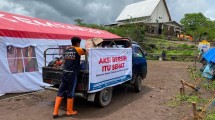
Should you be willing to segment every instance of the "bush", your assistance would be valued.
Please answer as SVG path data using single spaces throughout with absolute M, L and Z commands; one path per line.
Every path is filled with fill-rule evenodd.
M 177 47 L 179 50 L 190 49 L 190 46 L 186 44 L 179 44 Z
M 122 37 L 128 37 L 135 41 L 140 42 L 142 42 L 144 39 L 145 31 L 145 27 L 141 26 L 143 25 L 133 24 L 126 24 L 121 26 L 107 27 L 101 25 L 93 24 L 89 24 L 83 23 L 83 20 L 81 19 L 76 19 L 75 21 L 77 25 L 91 28 L 99 29 L 108 31 L 114 34 L 116 34 Z
M 208 114 L 206 118 L 203 120 L 215 120 L 215 113 L 211 113 L 213 114 Z

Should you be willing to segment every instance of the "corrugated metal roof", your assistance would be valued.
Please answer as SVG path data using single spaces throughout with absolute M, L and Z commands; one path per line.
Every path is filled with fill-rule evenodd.
M 125 7 L 116 20 L 116 21 L 120 21 L 129 19 L 134 18 L 144 17 L 151 16 L 151 15 L 160 1 L 161 0 L 146 0 L 139 2 L 128 5 Z

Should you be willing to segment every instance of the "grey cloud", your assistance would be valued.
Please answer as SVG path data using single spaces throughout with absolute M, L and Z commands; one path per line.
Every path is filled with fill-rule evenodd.
M 35 17 L 56 21 L 67 23 L 74 23 L 74 19 L 80 18 L 81 19 L 86 19 L 83 21 L 87 23 L 104 24 L 108 24 L 114 22 L 116 18 L 120 13 L 123 8 L 128 4 L 135 2 L 142 1 L 140 0 L 27 0 L 29 1 L 23 0 L 15 0 L 17 1 L 12 1 L 8 2 L 8 5 L 17 5 L 9 8 L 9 9 L 13 9 L 17 8 L 21 6 L 23 8 L 23 12 L 18 14 L 29 15 Z M 0 10 L 7 11 L 11 12 L 10 10 L 3 8 L 5 7 L 0 7 Z M 13 13 L 18 13 L 16 12 L 12 10 L 12 14 Z M 0 0 L 1 2 L 4 0 Z
M 25 15 L 55 21 L 74 24 L 74 19 L 80 18 L 85 20 L 83 21 L 87 23 L 104 24 L 109 24 L 114 22 L 117 17 L 126 5 L 136 2 L 143 1 L 141 0 L 12 0 L 0 0 L 1 5 L 0 6 L 0 10 L 7 11 L 12 13 Z M 179 22 L 181 18 L 183 18 L 184 14 L 187 13 L 198 12 L 202 12 L 206 14 L 209 18 L 215 18 L 213 7 L 214 1 L 215 0 L 166 0 L 171 15 L 173 20 Z
M 213 0 L 188 0 L 190 1 L 186 0 L 167 0 L 168 8 L 169 8 L 172 19 L 175 20 L 180 23 L 180 21 L 184 16 L 184 14 L 189 13 L 193 13 L 202 12 L 204 15 L 207 9 L 210 9 L 208 8 Z

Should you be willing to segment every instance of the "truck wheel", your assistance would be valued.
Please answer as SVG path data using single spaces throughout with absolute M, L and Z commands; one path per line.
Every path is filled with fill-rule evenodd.
M 139 75 L 137 75 L 137 76 L 134 83 L 134 88 L 136 92 L 141 92 L 142 88 L 142 77 Z
M 110 101 L 111 103 L 112 95 L 112 88 L 106 88 L 101 91 L 96 93 L 96 96 L 95 100 L 96 104 L 100 107 L 107 107 L 105 106 L 109 105 Z

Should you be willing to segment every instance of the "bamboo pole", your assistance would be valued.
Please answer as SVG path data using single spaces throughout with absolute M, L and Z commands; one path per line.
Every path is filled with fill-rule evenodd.
M 183 92 L 183 88 L 181 86 L 180 90 L 180 94 L 181 96 L 184 95 Z
M 196 102 L 194 102 L 192 103 L 193 109 L 193 120 L 198 120 L 198 117 L 196 107 Z
M 209 100 L 209 102 L 205 105 L 204 106 L 201 112 L 198 114 L 199 118 L 203 119 L 204 116 L 202 114 L 206 112 L 206 110 L 211 104 L 214 100 L 215 98 L 215 93 L 213 97 L 213 98 Z
M 182 94 L 180 95 L 185 95 L 185 85 L 183 81 L 181 81 L 182 87 L 181 88 L 181 92 Z

